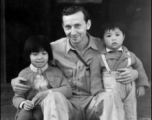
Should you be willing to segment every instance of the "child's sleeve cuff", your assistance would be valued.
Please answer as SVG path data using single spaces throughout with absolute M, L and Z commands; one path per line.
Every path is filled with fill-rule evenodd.
M 19 108 L 21 108 L 22 109 L 25 102 L 26 101 L 24 101 L 20 103 Z

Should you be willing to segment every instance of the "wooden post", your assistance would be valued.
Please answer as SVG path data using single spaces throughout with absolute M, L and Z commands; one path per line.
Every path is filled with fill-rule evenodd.
M 6 46 L 5 31 L 5 0 L 1 0 L 1 83 L 6 84 Z

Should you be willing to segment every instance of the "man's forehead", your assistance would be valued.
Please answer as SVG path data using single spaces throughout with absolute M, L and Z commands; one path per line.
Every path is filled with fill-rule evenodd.
M 62 18 L 64 23 L 65 22 L 71 21 L 78 20 L 76 21 L 80 20 L 84 20 L 84 15 L 81 11 L 76 13 L 75 13 L 71 15 L 66 15 L 68 16 L 64 15 Z

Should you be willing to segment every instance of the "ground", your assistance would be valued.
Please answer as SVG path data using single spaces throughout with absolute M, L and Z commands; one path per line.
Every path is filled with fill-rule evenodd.
M 1 120 L 13 120 L 14 117 L 16 112 L 16 108 L 12 105 L 12 98 L 14 94 L 12 89 L 10 85 L 11 84 L 6 84 L 8 85 L 1 85 Z M 151 89 L 149 89 L 146 91 L 146 95 L 142 97 L 138 98 L 137 110 L 138 114 L 138 120 L 151 120 Z

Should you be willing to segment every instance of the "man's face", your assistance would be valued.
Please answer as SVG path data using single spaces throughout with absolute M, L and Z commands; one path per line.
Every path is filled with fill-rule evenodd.
M 125 36 L 126 35 L 123 35 L 122 31 L 120 29 L 116 28 L 113 30 L 107 30 L 104 34 L 104 40 L 106 47 L 114 50 L 120 48 L 123 43 Z
M 84 16 L 82 12 L 78 12 L 72 15 L 64 16 L 63 17 L 63 28 L 66 35 L 70 40 L 71 44 L 80 44 L 83 40 L 87 40 L 85 39 L 87 36 L 87 30 L 89 30 L 91 25 L 91 21 L 89 19 L 87 23 L 86 22 L 84 19 Z

